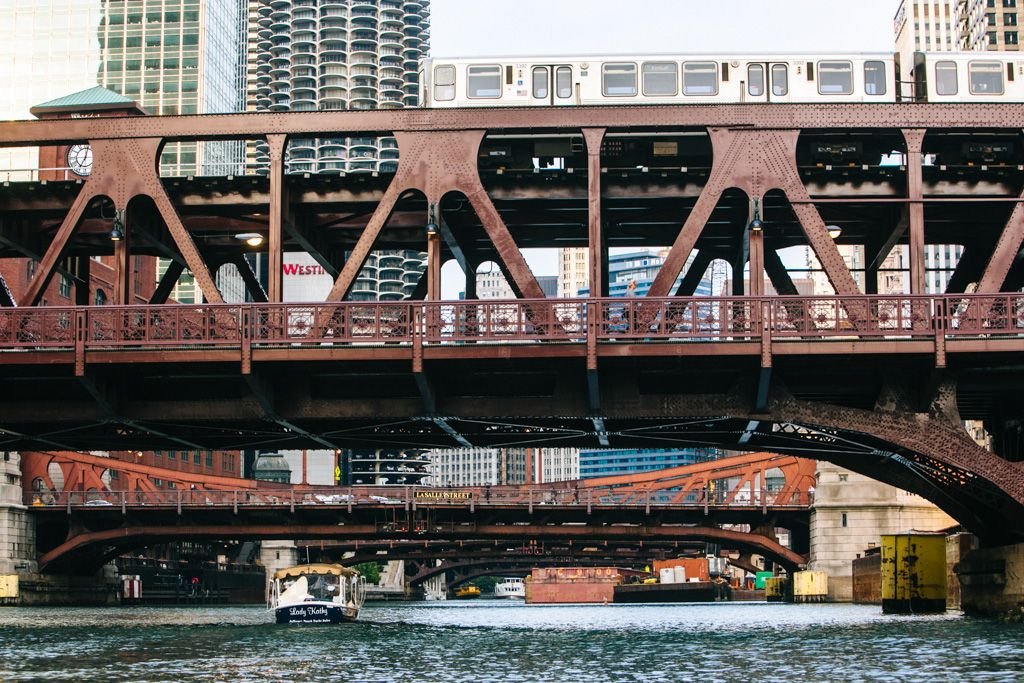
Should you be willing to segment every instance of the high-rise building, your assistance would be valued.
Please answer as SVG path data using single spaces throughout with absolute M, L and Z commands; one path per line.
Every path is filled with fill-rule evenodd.
M 419 58 L 428 51 L 429 29 L 429 0 L 256 0 L 258 13 L 255 45 L 249 46 L 256 56 L 255 104 L 258 111 L 298 111 L 400 108 L 419 104 Z M 285 165 L 289 172 L 333 173 L 391 171 L 397 169 L 397 144 L 392 137 L 330 135 L 318 138 L 291 141 Z
M 633 474 L 674 467 L 689 465 L 720 458 L 719 450 L 711 448 L 681 448 L 679 449 L 580 449 L 579 454 L 579 479 L 628 474 Z
M 1016 0 L 964 0 L 961 4 L 965 6 L 970 21 L 967 25 L 969 32 L 966 36 L 965 47 L 972 50 L 1018 51 L 1020 26 L 1024 18 L 1024 3 Z
M 558 276 L 558 297 L 564 299 L 578 297 L 580 291 L 588 287 L 589 277 L 589 251 L 586 247 L 560 248 L 559 253 L 560 268 Z
M 4 38 L 0 43 L 0 69 L 4 75 L 4 93 L 0 100 L 0 120 L 30 119 L 32 106 L 95 86 L 100 54 L 97 32 L 101 16 L 101 0 L 36 0 L 28 3 L 0 2 L 0 27 L 4 27 Z M 35 179 L 38 166 L 38 148 L 0 148 L 0 181 Z
M 900 79 L 905 85 L 901 90 L 904 95 L 909 96 L 913 93 L 909 87 L 913 82 L 914 52 L 956 51 L 961 49 L 959 6 L 964 3 L 959 0 L 901 0 L 894 18 L 894 35 L 900 66 Z
M 163 115 L 233 112 L 244 111 L 244 45 L 241 41 L 248 14 L 245 0 L 134 0 L 130 2 L 104 0 L 98 33 L 102 59 L 97 74 L 99 84 L 137 101 L 151 113 Z M 161 173 L 165 175 L 222 175 L 241 172 L 244 159 L 244 143 L 234 141 L 204 143 L 185 142 L 166 145 L 161 156 Z
M 474 447 L 472 448 L 436 449 L 427 453 L 429 461 L 427 468 L 429 476 L 423 483 L 434 486 L 444 486 L 519 485 L 527 483 L 528 448 L 492 448 Z
M 646 295 L 658 274 L 668 254 L 668 249 L 645 249 L 625 253 L 611 254 L 608 259 L 609 297 L 642 296 Z M 695 296 L 710 296 L 712 292 L 711 280 L 707 278 L 701 280 L 694 292 Z M 685 271 L 685 267 L 677 278 L 671 290 L 674 294 L 681 282 Z M 590 287 L 586 285 L 576 292 L 578 296 L 590 296 Z

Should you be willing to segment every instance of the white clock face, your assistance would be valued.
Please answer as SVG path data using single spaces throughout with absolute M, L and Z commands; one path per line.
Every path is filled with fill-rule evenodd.
M 93 160 L 93 154 L 90 146 L 83 144 L 76 144 L 69 148 L 67 154 L 67 163 L 71 170 L 78 175 L 83 176 L 88 176 L 91 172 Z

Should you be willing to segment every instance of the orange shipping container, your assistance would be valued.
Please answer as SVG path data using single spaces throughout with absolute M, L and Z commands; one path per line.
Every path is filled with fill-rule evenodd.
M 687 582 L 694 580 L 705 581 L 709 581 L 710 577 L 708 567 L 708 562 L 706 558 L 676 558 L 665 560 L 655 560 L 653 564 L 654 573 L 658 574 L 662 568 L 673 568 L 679 566 L 684 568 Z

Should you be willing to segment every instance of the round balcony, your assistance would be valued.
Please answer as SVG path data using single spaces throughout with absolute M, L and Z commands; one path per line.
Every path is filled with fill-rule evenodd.
M 319 28 L 322 30 L 326 29 L 347 31 L 348 22 L 346 18 L 342 16 L 322 16 L 319 23 Z
M 376 68 L 377 64 L 376 51 L 356 50 L 354 46 L 349 54 L 348 62 L 351 68 L 362 66 L 363 67 Z
M 286 165 L 286 174 L 292 174 L 311 173 L 315 172 L 315 163 L 310 161 L 301 161 L 299 162 L 291 162 Z
M 341 162 L 347 161 L 347 152 L 344 146 L 333 144 L 322 144 L 319 148 L 319 156 L 322 161 Z
M 306 63 L 299 63 L 296 59 L 291 66 L 291 73 L 293 80 L 301 80 L 310 79 L 316 81 L 318 71 L 315 65 L 313 65 Z
M 275 101 L 269 106 L 267 110 L 271 112 L 285 112 L 290 111 L 288 99 L 283 101 Z
M 350 38 L 350 51 L 353 53 L 363 52 L 373 55 L 373 60 L 367 60 L 367 63 L 376 63 L 376 55 L 378 47 L 378 44 L 376 40 L 364 39 L 355 40 Z
M 416 14 L 423 8 L 423 3 L 418 0 L 404 0 L 403 4 L 403 11 L 408 14 Z
M 397 161 L 399 157 L 398 149 L 381 149 L 378 154 L 379 160 L 384 161 Z
M 326 111 L 334 111 L 345 110 L 347 107 L 347 96 L 344 94 L 337 94 L 325 95 L 322 90 L 319 100 L 320 109 Z M 344 91 L 339 91 L 343 93 Z
M 344 47 L 347 43 L 347 38 L 348 32 L 342 28 L 321 28 L 319 34 L 319 38 L 321 45 L 329 45 L 335 43 Z
M 381 269 L 401 269 L 403 258 L 401 254 L 397 253 L 384 253 L 379 258 L 378 264 Z
M 361 173 L 370 173 L 376 170 L 376 161 L 372 159 L 362 159 L 358 160 L 350 160 L 348 164 L 347 172 L 356 174 Z
M 330 175 L 339 175 L 345 172 L 345 162 L 333 160 L 321 159 L 319 165 L 318 173 Z
M 321 46 L 319 60 L 321 65 L 334 63 L 335 64 L 344 64 L 346 60 L 346 53 L 343 47 L 334 46 L 330 47 Z
M 376 30 L 378 27 L 378 20 L 376 14 L 373 12 L 360 14 L 354 12 L 350 14 L 349 24 L 352 29 L 367 29 Z

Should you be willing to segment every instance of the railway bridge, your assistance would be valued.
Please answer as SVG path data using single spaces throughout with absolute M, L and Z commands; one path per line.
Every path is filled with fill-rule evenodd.
M 990 546 L 1022 541 L 1021 386 L 1024 319 L 1022 104 L 633 106 L 289 113 L 163 117 L 83 118 L 0 124 L 0 146 L 91 144 L 95 160 L 88 178 L 6 183 L 0 189 L 0 272 L 8 279 L 31 258 L 31 276 L 18 293 L 0 286 L 0 441 L 6 449 L 202 448 L 559 445 L 600 446 L 714 445 L 822 458 L 932 499 Z M 294 140 L 322 135 L 394 135 L 401 158 L 395 173 L 313 176 L 285 171 Z M 160 176 L 159 157 L 163 144 L 185 141 L 250 140 L 264 152 L 266 173 L 181 178 Z M 372 250 L 413 249 L 426 252 L 426 268 L 405 301 L 370 303 L 353 300 L 360 271 Z M 589 299 L 545 299 L 526 253 L 552 247 L 577 247 L 586 253 Z M 666 258 L 646 297 L 608 299 L 610 249 L 665 247 Z M 303 305 L 285 302 L 283 260 L 307 253 L 331 280 L 324 300 Z M 495 303 L 476 299 L 475 272 L 488 261 L 500 268 L 517 299 Z M 137 259 L 161 256 L 172 262 L 146 305 L 135 305 Z M 108 259 L 116 273 L 105 306 L 93 306 L 88 274 L 92 258 Z M 214 274 L 228 263 L 240 269 L 250 304 L 225 304 Z M 167 303 L 171 286 L 187 268 L 206 301 L 186 306 Z M 464 274 L 465 301 L 445 301 L 442 270 L 449 261 Z M 980 420 L 992 436 L 993 451 L 976 444 L 961 421 Z M 960 254 L 942 288 L 932 249 Z M 729 291 L 693 296 L 721 265 Z M 71 287 L 62 307 L 45 295 L 54 277 Z M 255 248 L 270 264 L 263 281 L 245 264 Z M 808 264 L 822 286 L 812 294 L 801 288 Z M 249 232 L 264 239 L 258 248 L 236 238 Z M 866 149 L 892 149 L 880 159 L 857 154 Z M 794 267 L 793 249 L 809 258 Z

